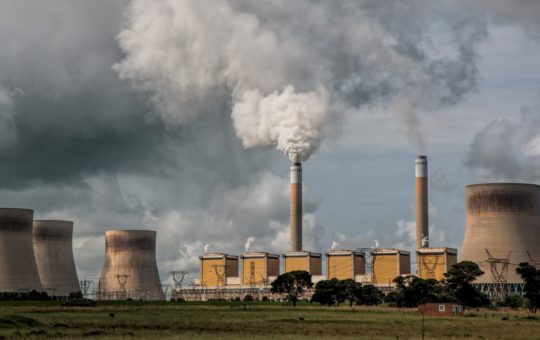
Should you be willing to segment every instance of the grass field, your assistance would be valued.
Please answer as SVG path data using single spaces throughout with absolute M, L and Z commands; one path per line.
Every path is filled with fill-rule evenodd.
M 412 310 L 404 310 L 356 308 L 352 311 L 349 307 L 333 308 L 305 305 L 296 308 L 277 304 L 258 304 L 224 303 L 203 304 L 181 303 L 142 303 L 138 302 L 102 303 L 93 308 L 63 308 L 56 302 L 1 302 L 0 307 L 0 337 L 49 338 L 54 337 L 77 338 L 101 338 L 110 339 L 137 338 L 204 339 L 209 338 L 242 339 L 268 339 L 273 338 L 296 339 L 330 338 L 381 339 L 420 339 L 422 330 L 422 316 Z M 467 311 L 465 317 L 451 318 L 425 317 L 424 327 L 426 339 L 452 338 L 491 339 L 540 339 L 540 320 L 528 318 L 526 311 Z

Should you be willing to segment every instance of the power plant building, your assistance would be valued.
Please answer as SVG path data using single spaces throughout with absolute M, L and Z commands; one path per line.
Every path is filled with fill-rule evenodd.
M 322 271 L 321 254 L 319 253 L 304 251 L 299 251 L 295 252 L 288 252 L 282 255 L 284 259 L 284 273 L 299 270 L 307 271 L 312 275 L 322 275 Z
M 111 230 L 106 232 L 105 239 L 105 260 L 95 295 L 97 300 L 120 300 L 130 298 L 138 300 L 165 300 L 156 263 L 156 232 L 144 230 Z
M 466 225 L 462 249 L 460 255 L 460 261 L 466 260 L 476 262 L 485 274 L 478 278 L 475 282 L 479 284 L 491 284 L 496 289 L 508 289 L 508 285 L 522 283 L 521 277 L 514 271 L 519 262 L 533 262 L 540 259 L 540 186 L 532 184 L 510 183 L 485 183 L 465 186 L 466 214 Z
M 280 261 L 279 255 L 262 252 L 247 252 L 241 255 L 242 267 L 242 285 L 247 286 L 269 284 L 269 277 L 275 277 L 279 275 Z
M 0 208 L 0 292 L 28 292 L 33 290 L 42 291 L 42 287 L 35 259 L 32 241 L 32 233 L 33 211 L 28 209 Z
M 33 220 L 33 249 L 41 283 L 43 288 L 49 295 L 66 297 L 73 293 L 80 292 L 79 284 L 72 250 L 73 222 L 67 221 L 43 220 Z
M 238 279 L 238 256 L 221 253 L 208 253 L 199 257 L 200 261 L 200 275 L 199 284 L 208 287 L 219 287 L 224 286 L 229 282 L 231 282 L 230 278 Z M 236 284 L 240 284 L 236 280 L 232 280 Z
M 357 275 L 365 275 L 365 257 L 363 252 L 351 250 L 333 250 L 326 253 L 327 265 L 327 279 L 335 278 L 339 280 L 350 279 L 355 279 Z
M 372 262 L 372 280 L 373 284 L 382 285 L 393 285 L 393 281 L 397 276 L 410 274 L 410 252 L 396 249 L 377 249 L 371 252 Z
M 453 265 L 457 263 L 457 249 L 442 247 L 436 248 L 420 248 L 416 250 L 417 262 L 417 273 L 419 278 L 426 279 L 435 279 L 440 281 L 444 279 L 444 275 Z

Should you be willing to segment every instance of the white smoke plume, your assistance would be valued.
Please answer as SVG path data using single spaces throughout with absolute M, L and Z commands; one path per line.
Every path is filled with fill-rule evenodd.
M 485 126 L 483 130 L 477 133 L 470 144 L 468 153 L 465 160 L 465 165 L 479 173 L 475 174 L 484 180 L 507 181 L 540 181 L 540 99 L 536 104 L 522 109 L 520 119 L 514 120 L 505 119 L 492 121 Z
M 204 252 L 205 254 L 208 253 L 209 249 L 209 244 L 205 244 L 204 247 Z
M 335 241 L 333 241 L 331 245 L 331 250 L 334 251 L 339 245 L 339 243 Z
M 251 236 L 249 237 L 248 237 L 244 246 L 245 250 L 245 252 L 249 252 L 251 248 L 252 243 L 255 241 L 255 237 Z
M 451 20 L 431 9 L 425 1 L 389 1 L 382 4 L 377 0 L 326 2 L 302 0 L 295 1 L 271 0 L 263 3 L 240 0 L 214 0 L 211 5 L 197 0 L 176 1 L 133 0 L 126 14 L 127 22 L 117 40 L 125 53 L 125 58 L 114 66 L 119 75 L 150 95 L 163 120 L 173 126 L 213 114 L 212 104 L 218 96 L 229 96 L 231 103 L 230 110 L 237 134 L 245 147 L 275 147 L 293 159 L 307 160 L 320 145 L 323 137 L 336 131 L 342 120 L 343 112 L 353 112 L 367 104 L 379 104 L 397 98 L 392 111 L 399 119 L 405 133 L 419 150 L 423 143 L 415 110 L 430 110 L 446 104 L 454 104 L 476 87 L 477 78 L 475 46 L 487 35 L 481 22 L 454 15 Z M 447 26 L 450 35 L 448 39 L 436 39 L 430 30 L 433 22 Z M 402 98 L 410 98 L 404 107 Z

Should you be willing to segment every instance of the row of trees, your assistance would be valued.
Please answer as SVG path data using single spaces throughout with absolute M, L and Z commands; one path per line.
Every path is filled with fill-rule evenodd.
M 426 302 L 458 302 L 469 307 L 480 307 L 490 304 L 489 298 L 474 287 L 472 282 L 484 273 L 475 262 L 463 261 L 456 264 L 444 275 L 445 279 L 441 281 L 433 279 L 422 279 L 415 276 L 398 276 L 394 281 L 396 290 L 385 295 L 376 287 L 372 285 L 362 285 L 351 279 L 343 280 L 331 279 L 318 282 L 315 287 L 315 291 L 312 297 L 312 301 L 331 306 L 347 302 L 351 306 L 355 303 L 359 305 L 376 305 L 383 302 L 400 307 L 415 307 Z M 272 292 L 286 295 L 289 301 L 295 306 L 299 298 L 305 290 L 312 287 L 311 275 L 305 271 L 293 271 L 279 276 L 272 284 Z M 524 284 L 524 295 L 527 301 L 527 306 L 532 313 L 536 313 L 540 306 L 540 270 L 528 263 L 521 263 L 515 270 L 522 277 Z M 509 297 L 501 303 L 516 307 L 521 298 Z

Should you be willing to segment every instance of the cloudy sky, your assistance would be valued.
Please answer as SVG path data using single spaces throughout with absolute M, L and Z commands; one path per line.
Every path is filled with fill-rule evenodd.
M 488 181 L 540 182 L 540 3 L 533 0 L 501 0 L 440 2 L 423 0 L 293 1 L 277 0 L 258 2 L 244 0 L 26 1 L 0 0 L 0 206 L 34 208 L 36 217 L 75 220 L 74 252 L 80 278 L 97 279 L 103 261 L 105 229 L 157 229 L 157 261 L 163 281 L 170 270 L 187 270 L 197 277 L 198 257 L 207 243 L 210 250 L 240 254 L 248 237 L 254 237 L 252 250 L 282 252 L 288 248 L 288 157 L 304 158 L 304 248 L 315 251 L 327 251 L 334 240 L 342 248 L 370 247 L 377 239 L 381 246 L 414 250 L 414 159 L 417 152 L 427 153 L 430 161 L 430 213 L 431 245 L 461 247 L 465 218 L 463 188 L 465 184 Z

